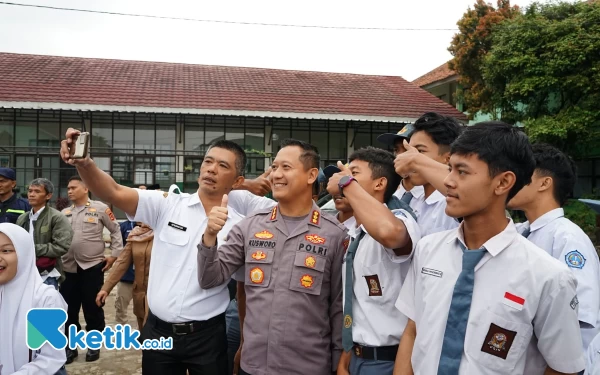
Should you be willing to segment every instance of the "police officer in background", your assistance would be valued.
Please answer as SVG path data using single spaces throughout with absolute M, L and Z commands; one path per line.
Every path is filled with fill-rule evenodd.
M 104 281 L 104 272 L 110 269 L 116 258 L 122 250 L 122 241 L 119 224 L 109 207 L 102 202 L 90 200 L 88 196 L 88 189 L 79 176 L 74 176 L 69 179 L 68 188 L 68 196 L 73 204 L 62 211 L 70 222 L 74 233 L 70 249 L 62 258 L 66 278 L 61 287 L 60 291 L 68 305 L 68 314 L 67 327 L 74 323 L 80 331 L 79 318 L 80 307 L 83 308 L 87 331 L 94 330 L 103 331 L 105 325 L 104 312 L 102 308 L 95 303 L 96 296 L 101 289 Z M 111 232 L 111 256 L 104 258 L 105 245 L 103 237 L 103 231 L 105 227 Z M 86 361 L 96 361 L 100 355 L 99 350 L 89 349 L 86 355 Z M 67 347 L 67 364 L 71 363 L 78 355 L 77 350 L 71 350 Z
M 7 222 L 15 224 L 19 216 L 26 212 L 30 211 L 31 207 L 27 200 L 17 196 L 14 192 L 16 185 L 16 175 L 14 170 L 10 168 L 4 168 L 0 168 L 0 223 Z
M 222 205 L 213 208 L 201 242 L 198 246 L 198 275 L 201 288 L 208 289 L 227 283 L 233 273 L 245 265 L 246 314 L 243 327 L 243 342 L 240 374 L 295 374 L 328 375 L 336 371 L 341 353 L 342 303 L 342 261 L 346 237 L 345 228 L 329 215 L 323 215 L 312 199 L 313 187 L 319 173 L 319 156 L 315 147 L 302 141 L 287 140 L 282 142 L 272 166 L 273 197 L 279 202 L 275 207 L 252 214 L 231 229 L 224 244 L 217 250 L 217 237 L 228 221 L 227 196 L 223 197 Z

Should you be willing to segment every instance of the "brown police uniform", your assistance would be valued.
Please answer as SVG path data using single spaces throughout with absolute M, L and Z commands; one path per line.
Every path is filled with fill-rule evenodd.
M 62 258 L 65 280 L 61 286 L 60 291 L 68 305 L 68 315 L 67 326 L 74 323 L 80 330 L 79 319 L 79 311 L 82 306 L 87 325 L 86 330 L 94 329 L 102 331 L 105 325 L 103 309 L 95 304 L 95 299 L 103 284 L 104 278 L 103 272 L 105 244 L 103 238 L 103 230 L 105 226 L 111 232 L 111 244 L 112 256 L 118 256 L 122 249 L 122 238 L 119 225 L 109 207 L 102 202 L 89 200 L 85 206 L 78 208 L 73 205 L 61 211 L 63 212 L 71 224 L 74 233 L 70 249 Z
M 202 289 L 210 288 L 227 282 L 233 273 L 245 265 L 246 316 L 243 330 L 242 369 L 251 375 L 290 374 L 330 375 L 336 369 L 342 349 L 341 337 L 342 321 L 342 263 L 347 235 L 344 227 L 333 217 L 322 213 L 317 205 L 313 204 L 313 209 L 305 222 L 299 224 L 290 234 L 277 206 L 247 217 L 231 229 L 224 244 L 217 251 L 216 247 L 207 248 L 200 243 L 198 247 L 198 275 Z

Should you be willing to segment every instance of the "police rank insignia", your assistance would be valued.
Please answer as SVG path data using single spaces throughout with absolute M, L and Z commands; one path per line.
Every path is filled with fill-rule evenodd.
M 306 288 L 311 288 L 314 282 L 314 281 L 313 277 L 307 274 L 305 274 L 300 278 L 300 282 L 303 287 Z
M 582 254 L 577 250 L 575 250 L 570 252 L 565 255 L 565 260 L 568 266 L 574 268 L 582 269 L 584 267 L 586 260 Z
M 319 211 L 315 210 L 312 213 L 312 218 L 311 216 L 310 222 L 315 225 L 319 225 L 320 219 L 320 215 Z
M 485 338 L 481 351 L 506 360 L 509 351 L 518 332 L 505 329 L 492 323 Z
M 262 269 L 258 267 L 251 269 L 249 276 L 250 274 L 250 279 L 252 283 L 256 284 L 260 284 L 263 282 L 264 278 L 264 273 Z
M 314 268 L 316 265 L 316 258 L 312 256 L 308 256 L 305 258 L 304 265 L 309 268 Z
M 326 241 L 325 238 L 321 237 L 316 234 L 309 234 L 305 236 L 305 238 L 306 240 L 314 244 L 320 245 L 321 244 L 325 244 Z
M 379 280 L 378 275 L 371 275 L 369 276 L 364 276 L 366 280 L 369 290 L 369 296 L 382 296 L 382 289 Z
M 344 320 L 344 328 L 350 328 L 352 324 L 352 319 L 350 315 L 345 315 Z
M 276 219 L 277 217 L 277 206 L 274 206 L 272 210 L 270 220 L 272 221 Z
M 255 251 L 251 256 L 253 259 L 258 260 L 262 260 L 266 259 L 267 255 L 262 251 Z
M 266 230 L 262 230 L 264 231 L 259 232 L 254 235 L 255 238 L 264 239 L 270 239 L 274 237 L 274 235 L 270 232 Z
M 89 207 L 88 212 L 93 213 L 97 211 L 96 208 L 90 208 Z

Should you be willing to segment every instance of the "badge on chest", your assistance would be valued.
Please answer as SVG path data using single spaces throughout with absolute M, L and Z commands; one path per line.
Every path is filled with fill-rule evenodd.
M 505 329 L 495 324 L 491 323 L 489 330 L 485 338 L 481 351 L 505 360 L 517 334 L 517 332 Z

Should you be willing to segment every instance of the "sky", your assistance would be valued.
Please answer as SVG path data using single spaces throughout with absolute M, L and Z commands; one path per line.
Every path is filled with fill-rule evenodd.
M 355 30 L 267 26 L 184 21 L 86 13 L 25 7 L 0 4 L 0 52 L 136 60 L 300 70 L 400 76 L 410 81 L 441 65 L 452 57 L 447 50 L 455 30 Z M 307 0 L 300 1 L 282 0 L 209 1 L 198 0 L 12 0 L 19 3 L 115 12 L 238 22 L 349 27 L 363 27 L 421 29 L 456 29 L 456 23 L 474 0 L 378 0 L 371 1 Z M 513 5 L 526 6 L 532 0 L 512 0 Z

